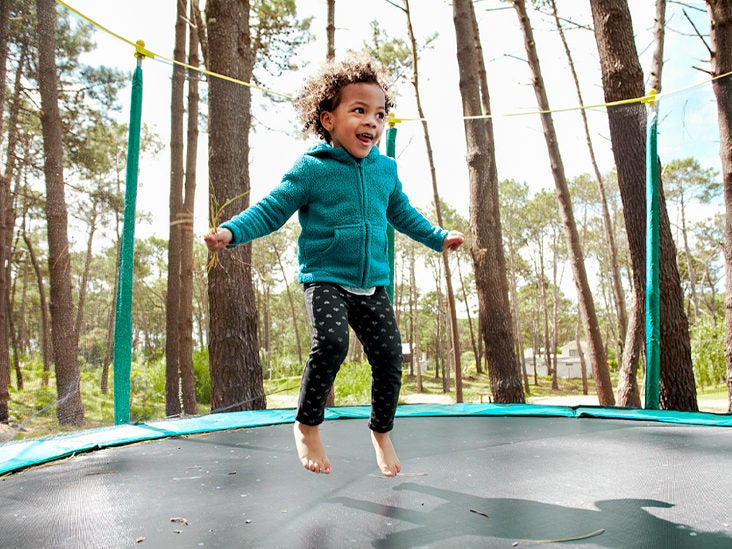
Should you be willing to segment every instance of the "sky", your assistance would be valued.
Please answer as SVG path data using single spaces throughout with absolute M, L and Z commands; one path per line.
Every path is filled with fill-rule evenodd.
M 550 166 L 536 106 L 522 38 L 515 11 L 499 0 L 484 0 L 475 3 L 487 67 L 496 142 L 496 157 L 499 178 L 526 182 L 533 191 L 553 188 Z M 413 23 L 418 42 L 436 33 L 437 37 L 420 56 L 421 93 L 435 157 L 438 186 L 443 199 L 467 218 L 469 186 L 451 3 L 446 0 L 412 1 Z M 705 167 L 719 168 L 716 108 L 707 75 L 699 69 L 708 68 L 706 48 L 676 3 L 668 6 L 663 90 L 659 106 L 659 150 L 662 160 L 695 155 Z M 176 4 L 170 0 L 127 0 L 123 1 L 65 0 L 68 5 L 115 33 L 131 41 L 144 40 L 149 51 L 171 58 Z M 318 141 L 293 136 L 296 116 L 289 103 L 276 108 L 255 108 L 256 129 L 252 135 L 250 157 L 253 201 L 268 192 L 302 153 Z M 377 20 L 390 37 L 406 36 L 404 13 L 384 1 L 336 0 L 336 55 L 340 56 L 348 49 L 360 49 L 370 37 L 370 21 Z M 566 31 L 587 105 L 603 104 L 597 51 L 590 27 L 589 3 L 585 0 L 559 1 L 560 15 L 580 24 Z M 561 43 L 551 20 L 532 11 L 531 19 L 552 109 L 569 109 L 579 105 Z M 397 155 L 403 187 L 416 206 L 430 208 L 432 190 L 421 123 L 405 121 L 397 126 Z M 137 235 L 143 237 L 153 234 L 167 239 L 169 154 L 166 147 L 156 158 L 141 158 L 137 210 L 150 213 L 154 222 L 138 224 Z M 159 132 L 164 143 L 168 140 L 171 66 L 157 59 L 144 59 L 143 121 Z M 306 77 L 325 57 L 326 0 L 299 0 L 300 17 L 312 16 L 315 41 L 300 51 L 300 59 L 310 62 L 305 71 L 270 80 L 267 85 L 275 91 L 295 94 Z M 592 171 L 578 109 L 554 114 L 566 175 L 572 177 Z M 94 36 L 98 48 L 84 60 L 89 64 L 102 64 L 132 71 L 136 63 L 133 47 L 101 30 Z M 650 70 L 654 1 L 630 1 L 638 50 L 647 80 Z M 605 109 L 600 108 L 587 111 L 600 168 L 604 173 L 613 166 Z M 207 230 L 207 145 L 202 132 L 194 232 L 202 236 Z M 411 84 L 397 85 L 397 117 L 417 118 Z M 696 0 L 685 10 L 702 32 L 709 28 L 703 2 Z M 130 91 L 125 90 L 122 95 L 127 105 Z

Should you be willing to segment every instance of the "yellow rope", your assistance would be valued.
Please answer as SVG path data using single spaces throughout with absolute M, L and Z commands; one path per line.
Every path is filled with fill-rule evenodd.
M 118 34 L 74 8 L 63 0 L 56 0 L 56 2 L 97 28 L 135 48 L 135 57 L 147 57 L 172 64 L 210 76 L 248 87 L 269 94 L 292 100 L 294 98 L 289 94 L 279 92 L 231 77 L 189 65 L 155 53 L 144 48 L 145 43 L 141 40 L 134 42 Z M 579 110 L 587 110 L 634 104 L 653 104 L 662 97 L 679 93 L 732 75 L 732 71 L 704 81 L 665 93 L 658 93 L 654 90 L 650 90 L 648 94 L 641 97 L 622 100 L 611 102 L 546 110 L 508 113 L 495 115 L 495 114 L 464 116 L 463 120 L 474 120 L 494 118 L 499 116 L 510 117 L 551 114 Z M 388 121 L 389 126 L 393 127 L 398 123 L 409 121 L 426 121 L 422 118 L 397 118 L 391 114 Z
M 210 76 L 245 86 L 266 93 L 288 99 L 292 99 L 291 95 L 269 89 L 246 82 L 221 74 L 180 62 L 153 52 L 144 48 L 145 44 L 142 40 L 134 42 L 118 34 L 74 8 L 63 0 L 56 0 L 56 2 L 97 28 L 122 41 L 134 47 L 136 51 L 135 57 L 147 57 L 172 64 Z

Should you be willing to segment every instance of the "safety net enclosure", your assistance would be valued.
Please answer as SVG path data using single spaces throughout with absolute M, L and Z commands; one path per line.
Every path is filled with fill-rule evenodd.
M 368 407 L 331 408 L 321 431 L 334 469 L 330 475 L 314 475 L 300 468 L 292 440 L 293 410 L 239 412 L 87 431 L 78 434 L 4 444 L 0 449 L 0 471 L 14 471 L 0 480 L 2 547 L 128 547 L 135 545 L 161 547 L 359 547 L 487 547 L 536 546 L 563 541 L 574 547 L 648 548 L 653 547 L 727 548 L 732 544 L 729 496 L 732 485 L 732 417 L 726 415 L 588 407 L 477 404 L 469 405 L 401 405 L 394 435 L 404 471 L 393 480 L 381 476 L 376 467 L 367 427 Z M 45 466 L 29 466 L 67 456 Z

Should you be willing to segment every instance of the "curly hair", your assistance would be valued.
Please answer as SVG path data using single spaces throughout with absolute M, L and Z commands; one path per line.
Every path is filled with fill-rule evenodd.
M 383 76 L 375 66 L 374 61 L 368 58 L 353 57 L 340 61 L 332 61 L 325 64 L 317 74 L 308 80 L 295 101 L 295 106 L 299 112 L 300 118 L 304 125 L 303 129 L 306 133 L 310 131 L 318 135 L 327 142 L 331 142 L 330 134 L 322 125 L 320 118 L 321 113 L 325 111 L 333 111 L 340 102 L 342 89 L 349 84 L 360 83 L 375 83 L 383 89 L 385 96 L 385 109 L 387 113 L 395 105 L 388 91 L 388 86 Z

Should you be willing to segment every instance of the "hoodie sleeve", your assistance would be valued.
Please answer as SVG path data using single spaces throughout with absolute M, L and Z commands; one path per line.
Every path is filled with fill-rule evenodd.
M 230 230 L 233 236 L 231 246 L 241 245 L 274 232 L 284 225 L 297 210 L 307 202 L 309 193 L 309 186 L 306 178 L 300 177 L 301 169 L 301 163 L 297 163 L 283 178 L 279 185 L 273 189 L 270 193 L 259 201 L 231 219 L 221 224 L 220 227 Z

